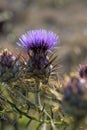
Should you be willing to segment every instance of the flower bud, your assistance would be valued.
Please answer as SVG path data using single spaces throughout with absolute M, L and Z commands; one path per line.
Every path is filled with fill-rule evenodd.
M 3 81 L 8 81 L 12 78 L 14 78 L 19 70 L 19 64 L 18 60 L 8 49 L 4 49 L 0 54 L 0 80 Z

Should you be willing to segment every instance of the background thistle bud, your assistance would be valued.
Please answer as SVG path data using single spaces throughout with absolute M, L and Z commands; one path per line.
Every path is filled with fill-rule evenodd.
M 79 66 L 79 74 L 81 78 L 83 78 L 87 79 L 87 64 L 82 64 L 80 65 Z
M 58 43 L 59 41 L 59 39 L 57 35 L 52 32 L 44 30 L 33 30 L 31 31 L 26 32 L 28 33 L 23 34 L 19 40 L 21 41 L 18 43 L 17 44 L 24 49 L 25 49 L 29 56 L 29 58 L 27 60 L 27 69 L 26 69 L 29 74 L 31 74 L 35 79 L 35 76 L 41 79 L 43 79 L 44 76 L 45 80 L 47 76 L 48 78 L 51 72 L 51 66 L 50 68 L 51 63 L 47 55 L 50 49 L 52 49 L 54 45 Z
M 66 113 L 67 111 L 67 113 L 76 117 L 81 117 L 86 115 L 87 113 L 87 84 L 85 80 L 80 79 L 76 77 L 72 77 L 70 81 L 66 86 L 64 89 L 63 104 L 63 106 Z
M 16 76 L 16 75 L 19 70 L 19 64 L 18 59 L 12 54 L 13 53 L 8 50 L 8 49 L 4 49 L 0 54 L 0 80 L 3 81 L 8 81 L 12 78 Z

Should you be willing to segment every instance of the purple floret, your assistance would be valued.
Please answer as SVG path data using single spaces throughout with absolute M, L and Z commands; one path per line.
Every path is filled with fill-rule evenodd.
M 54 33 L 50 31 L 48 31 L 41 29 L 43 30 L 39 29 L 41 30 L 35 30 L 29 31 L 21 36 L 19 39 L 20 42 L 16 44 L 19 44 L 17 45 L 27 50 L 28 52 L 30 50 L 35 51 L 39 50 L 46 51 L 50 49 L 54 46 L 59 42 L 59 37 Z

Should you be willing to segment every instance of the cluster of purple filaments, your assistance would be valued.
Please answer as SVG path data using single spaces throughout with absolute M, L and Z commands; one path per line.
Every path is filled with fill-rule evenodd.
M 27 51 L 31 50 L 37 52 L 37 50 L 41 50 L 45 52 L 50 49 L 54 46 L 59 42 L 59 37 L 54 33 L 50 31 L 48 31 L 41 29 L 43 30 L 39 29 L 41 30 L 35 30 L 29 31 L 21 36 L 19 39 L 20 42 L 18 43 L 17 44 L 21 47 L 27 50 Z

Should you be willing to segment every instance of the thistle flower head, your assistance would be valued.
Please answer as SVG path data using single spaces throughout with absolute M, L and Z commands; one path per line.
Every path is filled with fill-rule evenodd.
M 64 109 L 67 113 L 76 117 L 79 117 L 83 116 L 87 114 L 87 84 L 85 80 L 77 78 L 78 77 L 72 77 L 69 83 L 65 86 L 64 91 L 63 101 L 63 105 Z
M 59 42 L 59 40 L 58 36 L 54 33 L 50 31 L 42 30 L 31 30 L 33 31 L 29 31 L 21 36 L 19 39 L 20 42 L 18 43 L 17 44 L 22 48 L 26 50 L 29 56 L 29 59 L 27 61 L 27 68 L 28 72 L 32 73 L 35 77 L 35 74 L 37 78 L 39 76 L 40 78 L 44 76 L 45 78 L 48 77 L 49 77 L 50 71 L 51 70 L 50 66 L 50 62 L 48 57 L 47 56 L 47 52 Z
M 19 46 L 25 49 L 29 52 L 31 49 L 34 53 L 38 53 L 42 52 L 40 51 L 45 52 L 50 49 L 56 44 L 60 41 L 59 40 L 58 36 L 54 33 L 50 31 L 48 31 L 41 29 L 43 30 L 35 30 L 29 31 L 21 36 L 20 40 L 19 38 L 20 43 L 17 43 Z

